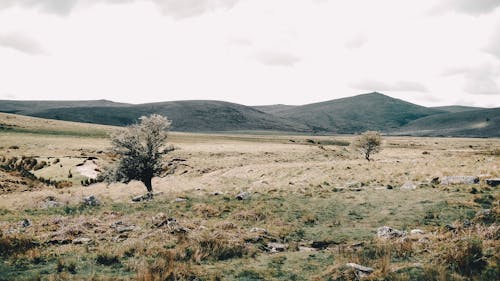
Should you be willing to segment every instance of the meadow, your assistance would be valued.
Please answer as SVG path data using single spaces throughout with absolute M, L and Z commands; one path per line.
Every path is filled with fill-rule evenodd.
M 256 134 L 212 134 L 170 133 L 169 142 L 176 148 L 165 159 L 168 164 L 163 176 L 153 179 L 155 198 L 150 201 L 133 202 L 132 198 L 145 194 L 146 189 L 140 182 L 105 184 L 84 182 L 92 173 L 101 171 L 114 160 L 107 136 L 115 127 L 56 121 L 2 114 L 0 118 L 0 213 L 0 280 L 499 280 L 499 188 L 488 185 L 485 180 L 500 177 L 500 139 L 383 137 L 383 149 L 369 163 L 349 145 L 356 136 L 312 136 Z M 438 180 L 448 176 L 477 176 L 479 183 L 443 184 Z M 386 238 L 377 236 L 377 230 L 384 225 L 402 232 L 398 237 Z M 373 273 L 353 268 L 350 263 L 371 267 Z M 83 200 L 92 194 L 98 201 L 95 205 Z

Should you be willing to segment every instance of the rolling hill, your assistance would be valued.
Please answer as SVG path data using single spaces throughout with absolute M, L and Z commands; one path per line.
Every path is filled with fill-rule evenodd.
M 357 133 L 368 130 L 391 131 L 404 125 L 414 120 L 430 115 L 444 113 L 440 110 L 427 108 L 397 99 L 378 93 L 370 93 L 357 96 L 310 104 L 295 107 L 275 113 L 277 116 L 301 122 L 311 127 L 317 132 L 352 133 Z
M 500 109 L 486 109 L 463 106 L 451 106 L 428 108 L 397 99 L 376 92 L 367 94 L 299 106 L 283 105 L 283 104 L 256 106 L 252 107 L 228 102 L 208 100 L 195 100 L 152 103 L 138 105 L 112 102 L 107 100 L 85 101 L 0 101 L 0 111 L 50 119 L 119 126 L 123 126 L 135 123 L 140 116 L 156 113 L 167 116 L 173 121 L 171 130 L 183 132 L 254 132 L 259 131 L 316 134 L 349 134 L 362 132 L 368 130 L 377 130 L 391 135 L 496 137 L 500 136 Z
M 30 115 L 45 110 L 59 108 L 89 107 L 97 107 L 101 106 L 110 107 L 118 107 L 129 106 L 129 104 L 115 102 L 102 99 L 104 100 L 92 100 L 70 101 L 29 101 L 7 100 L 0 100 L 0 112 L 20 114 L 23 115 Z
M 419 136 L 443 136 L 466 137 L 500 137 L 500 108 L 495 108 L 491 109 L 486 109 L 467 111 L 446 113 L 437 115 L 430 116 L 415 120 L 396 130 L 393 134 Z
M 296 132 L 310 132 L 309 128 L 304 124 L 272 115 L 243 105 L 219 101 L 199 101 L 179 101 L 108 107 L 107 106 L 89 107 L 57 108 L 43 110 L 29 115 L 43 118 L 110 125 L 121 126 L 132 124 L 141 116 L 155 113 L 167 116 L 173 121 L 171 130 L 178 131 L 205 132 L 224 131 L 273 131 Z
M 431 108 L 444 111 L 447 112 L 460 112 L 476 110 L 484 109 L 486 108 L 477 107 L 465 106 L 455 105 L 451 105 L 453 106 L 449 106 L 431 107 Z

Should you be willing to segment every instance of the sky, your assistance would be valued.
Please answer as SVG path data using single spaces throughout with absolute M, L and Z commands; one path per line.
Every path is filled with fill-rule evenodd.
M 0 99 L 35 100 L 85 100 L 102 99 L 134 103 L 200 99 L 221 100 L 249 105 L 280 104 L 298 105 L 341 98 L 375 91 L 425 106 L 458 105 L 500 107 L 500 0 L 184 0 L 0 0 Z

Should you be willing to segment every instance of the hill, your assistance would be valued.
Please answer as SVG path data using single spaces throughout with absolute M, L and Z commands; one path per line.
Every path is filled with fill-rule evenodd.
M 395 131 L 395 134 L 403 135 L 422 136 L 443 136 L 466 137 L 500 137 L 500 108 L 494 108 L 492 109 L 485 109 L 469 111 L 447 113 L 425 117 L 411 122 L 399 129 Z
M 37 112 L 29 115 L 43 118 L 74 121 L 77 122 L 94 123 L 110 125 L 122 126 L 131 124 L 137 121 L 140 116 L 152 114 L 159 114 L 167 116 L 173 121 L 171 130 L 178 131 L 205 132 L 224 131 L 274 131 L 297 132 L 310 132 L 310 130 L 306 125 L 262 112 L 253 108 L 247 106 L 231 103 L 219 101 L 197 100 L 193 101 L 177 101 L 124 106 L 104 107 L 102 106 L 94 107 L 54 108 Z
M 427 116 L 435 114 L 443 113 L 443 111 L 420 106 L 375 92 L 351 97 L 304 105 L 291 108 L 277 113 L 276 115 L 293 120 L 304 123 L 313 128 L 318 132 L 351 133 L 356 133 L 368 130 L 390 131 L 400 127 L 414 120 Z
M 280 104 L 276 104 L 274 105 L 270 105 L 252 106 L 252 108 L 253 108 L 266 113 L 272 114 L 276 114 L 293 108 L 297 106 Z
M 486 108 L 477 107 L 465 106 L 455 105 L 451 105 L 453 106 L 449 106 L 431 107 L 431 108 L 448 112 L 460 112 L 476 110 L 484 109 Z
M 102 99 L 104 100 L 92 100 L 70 101 L 35 101 L 13 100 L 0 100 L 0 112 L 20 114 L 23 115 L 29 115 L 34 114 L 38 112 L 50 109 L 61 108 L 88 107 L 97 107 L 101 106 L 110 107 L 116 107 L 129 106 L 129 104 L 122 103 L 118 103 L 111 101 Z

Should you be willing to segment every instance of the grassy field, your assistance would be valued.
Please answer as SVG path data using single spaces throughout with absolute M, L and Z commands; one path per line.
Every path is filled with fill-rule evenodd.
M 40 119 L 19 120 L 17 115 L 1 115 L 0 122 L 13 128 L 0 131 L 0 185 L 10 187 L 0 189 L 0 280 L 360 280 L 499 280 L 499 260 L 498 187 L 489 187 L 483 180 L 500 177 L 500 139 L 419 138 L 385 137 L 382 152 L 374 156 L 374 161 L 367 162 L 348 146 L 354 136 L 313 137 L 236 134 L 231 135 L 172 133 L 169 140 L 176 149 L 165 159 L 169 164 L 164 176 L 153 180 L 154 191 L 158 193 L 152 201 L 133 203 L 130 198 L 146 193 L 142 183 L 80 185 L 87 172 L 77 168 L 93 163 L 101 170 L 112 161 L 107 134 L 116 128 Z M 440 185 L 431 179 L 453 175 L 479 176 L 479 184 Z M 30 178 L 5 164 L 15 157 L 18 163 L 47 162 L 30 170 L 36 178 Z M 387 226 L 409 233 L 404 237 L 389 239 L 377 238 L 377 228 Z M 374 272 L 366 276 L 348 267 L 347 262 L 373 267 Z M 93 194 L 101 203 L 97 206 L 82 205 L 82 198 Z M 236 200 L 235 195 L 246 191 L 251 197 L 247 200 Z M 400 188 L 405 185 L 414 185 L 415 189 Z

